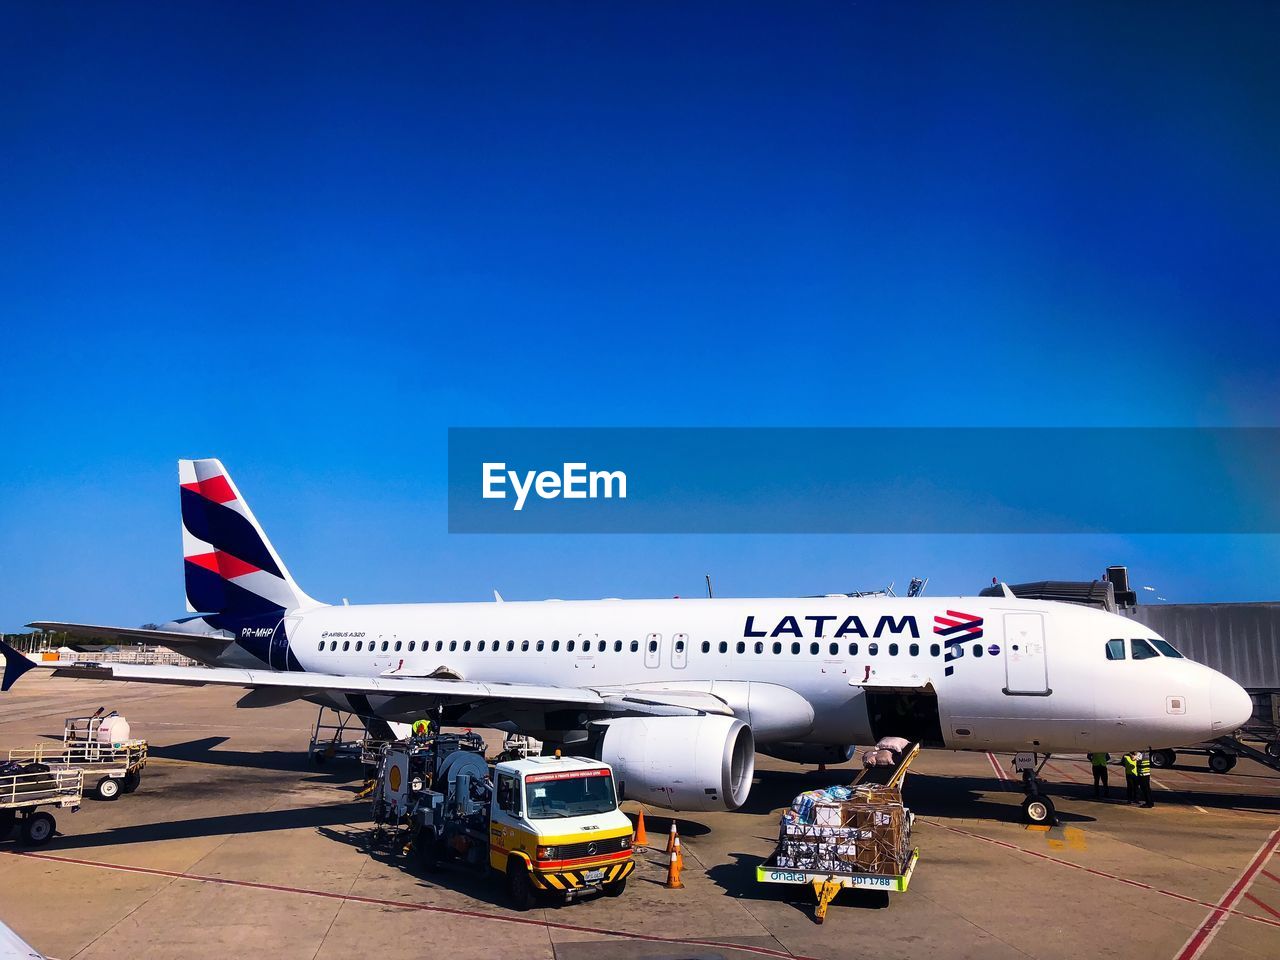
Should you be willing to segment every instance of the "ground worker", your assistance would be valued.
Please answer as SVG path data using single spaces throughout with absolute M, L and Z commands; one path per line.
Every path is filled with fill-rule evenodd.
M 1129 750 L 1122 756 L 1122 763 L 1126 778 L 1126 803 L 1133 804 L 1137 803 L 1138 792 L 1137 773 L 1138 765 L 1135 751 Z
M 425 737 L 429 735 L 431 725 L 429 719 L 417 719 L 412 725 L 412 734 L 416 737 Z
M 1111 760 L 1109 754 L 1102 752 L 1094 752 L 1089 755 L 1092 768 L 1095 798 L 1104 799 L 1109 799 L 1107 763 Z
M 1136 756 L 1137 764 L 1137 778 L 1138 786 L 1142 796 L 1144 808 L 1150 808 L 1154 806 L 1151 793 L 1151 766 L 1150 753 L 1138 752 Z

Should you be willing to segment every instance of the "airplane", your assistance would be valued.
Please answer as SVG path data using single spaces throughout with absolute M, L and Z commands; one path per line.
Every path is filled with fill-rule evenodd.
M 1081 605 L 1003 597 L 848 597 L 501 602 L 488 602 L 328 605 L 299 588 L 220 460 L 179 460 L 186 596 L 191 616 L 146 629 L 35 620 L 27 626 L 100 641 L 140 641 L 172 647 L 203 665 L 46 665 L 58 675 L 168 684 L 246 687 L 238 707 L 265 707 L 300 700 L 358 714 L 373 735 L 393 736 L 416 718 L 522 733 L 613 764 L 623 797 L 682 811 L 733 810 L 744 804 L 752 785 L 756 752 L 797 763 L 843 763 L 862 745 L 890 735 L 952 750 L 1029 752 L 1044 759 L 1055 753 L 1173 747 L 1228 735 L 1249 719 L 1253 707 L 1245 690 L 1226 676 L 1182 656 L 1172 645 L 1136 621 Z M 1055 810 L 1033 774 L 1024 777 L 1026 820 L 1052 823 Z M 4 691 L 35 663 L 5 646 Z

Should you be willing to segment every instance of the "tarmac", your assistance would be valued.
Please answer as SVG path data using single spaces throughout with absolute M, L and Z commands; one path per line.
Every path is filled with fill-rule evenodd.
M 87 799 L 79 812 L 58 811 L 59 834 L 43 848 L 23 848 L 12 838 L 0 842 L 0 919 L 52 958 L 228 958 L 266 953 L 274 960 L 422 957 L 587 960 L 655 958 L 1046 958 L 1276 958 L 1280 948 L 1280 775 L 1245 759 L 1227 776 L 1209 773 L 1202 757 L 1184 757 L 1173 769 L 1157 771 L 1154 810 L 1093 800 L 1089 766 L 1080 758 L 1054 758 L 1044 771 L 1062 823 L 1049 830 L 1020 823 L 1021 792 L 1006 756 L 926 750 L 913 766 L 903 792 L 917 819 L 913 837 L 921 856 L 909 889 L 881 910 L 843 892 L 821 925 L 814 922 L 811 890 L 757 884 L 754 869 L 774 847 L 779 810 L 802 790 L 850 781 L 854 766 L 819 771 L 759 757 L 756 784 L 743 811 L 675 816 L 685 850 L 684 890 L 663 888 L 668 812 L 646 811 L 651 843 L 624 895 L 516 913 L 506 907 L 501 884 L 448 869 L 427 879 L 407 859 L 368 851 L 368 802 L 353 799 L 362 782 L 358 763 L 337 758 L 317 767 L 305 753 L 317 709 L 304 703 L 253 710 L 235 708 L 239 690 L 107 683 L 30 675 L 0 700 L 0 750 L 60 737 L 63 717 L 88 714 L 102 704 L 120 711 L 152 749 L 139 791 L 108 803 Z M 1124 779 L 1113 767 L 1112 796 L 1121 797 Z

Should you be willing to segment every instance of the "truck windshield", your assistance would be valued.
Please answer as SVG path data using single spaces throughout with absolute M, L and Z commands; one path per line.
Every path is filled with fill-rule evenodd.
M 616 807 L 612 777 L 607 770 L 586 770 L 551 774 L 537 774 L 526 778 L 526 794 L 528 817 L 532 819 L 565 818 L 609 812 Z

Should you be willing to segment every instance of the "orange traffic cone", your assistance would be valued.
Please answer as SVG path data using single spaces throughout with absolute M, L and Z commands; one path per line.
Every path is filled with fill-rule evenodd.
M 667 852 L 670 853 L 674 851 L 678 842 L 678 835 L 675 821 L 673 819 L 671 823 L 668 839 Z
M 633 847 L 645 848 L 648 842 L 645 822 L 645 817 L 643 808 L 641 808 L 638 815 L 637 825 L 633 842 Z
M 682 867 L 682 855 L 679 837 L 677 835 L 674 840 L 674 846 L 669 856 L 669 866 L 668 873 L 664 887 L 668 889 L 679 889 L 685 887 L 680 878 Z

